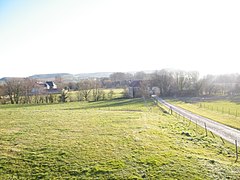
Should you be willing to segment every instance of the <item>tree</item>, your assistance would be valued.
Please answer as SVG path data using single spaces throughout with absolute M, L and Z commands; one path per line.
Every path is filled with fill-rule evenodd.
M 141 71 L 140 72 L 136 72 L 134 75 L 134 79 L 137 80 L 145 80 L 147 78 L 147 74 L 145 72 Z
M 0 97 L 1 97 L 5 95 L 5 91 L 4 86 L 0 85 Z
M 147 98 L 150 96 L 149 87 L 149 83 L 146 81 L 141 81 L 140 84 L 140 93 L 142 97 Z
M 64 102 L 63 103 L 67 102 L 68 94 L 68 90 L 64 89 L 62 89 L 60 97 L 60 102 Z
M 104 94 L 104 92 L 101 88 L 100 90 L 101 86 L 100 82 L 95 80 L 95 81 L 92 82 L 93 86 L 92 93 L 93 93 L 93 97 L 94 101 L 99 101 L 102 97 Z
M 111 74 L 110 77 L 111 80 L 116 82 L 117 81 L 122 81 L 126 80 L 126 74 L 121 72 L 118 72 Z
M 183 95 L 183 90 L 188 88 L 186 88 L 186 87 L 188 80 L 187 73 L 183 71 L 177 71 L 174 73 L 174 77 L 176 86 L 177 94 L 179 95 Z
M 216 87 L 214 82 L 215 80 L 215 76 L 211 75 L 208 75 L 204 77 L 202 81 L 203 81 L 203 88 L 204 94 L 212 95 L 214 92 Z
M 19 103 L 23 87 L 22 89 L 22 81 L 23 81 L 22 79 L 12 78 L 10 79 L 6 79 L 4 87 L 5 85 L 6 94 L 9 96 L 11 104 L 16 104 L 14 103 L 18 104 Z
M 89 101 L 90 92 L 91 92 L 94 87 L 93 88 L 93 84 L 92 80 L 83 80 L 78 83 L 79 94 L 79 98 L 80 100 L 80 96 L 83 100 L 88 101 Z
M 0 103 L 5 104 L 6 103 L 5 96 L 4 98 L 5 94 L 5 89 L 3 85 L 0 85 Z
M 152 74 L 151 82 L 151 86 L 154 87 L 158 87 L 160 90 L 160 95 L 163 96 L 167 96 L 171 95 L 171 93 L 173 82 L 173 78 L 172 73 L 165 70 L 160 70 L 162 71 L 156 71 L 156 72 Z
M 114 92 L 112 89 L 108 92 L 108 95 L 107 93 L 108 99 L 112 100 L 111 99 L 113 98 Z
M 23 102 L 26 103 L 31 103 L 32 101 L 32 97 L 31 99 L 32 95 L 32 90 L 33 90 L 35 86 L 35 82 L 34 80 L 29 78 L 25 78 L 22 82 L 22 94 L 24 97 L 24 98 Z
M 133 79 L 133 75 L 129 73 L 115 72 L 117 73 L 114 73 L 110 75 L 110 79 L 114 85 L 114 87 L 121 87 L 123 88 L 128 85 L 129 81 Z

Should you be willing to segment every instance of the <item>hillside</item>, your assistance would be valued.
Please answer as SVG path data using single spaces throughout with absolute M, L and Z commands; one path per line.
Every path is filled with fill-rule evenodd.
M 29 77 L 29 78 L 36 79 L 52 79 L 58 77 L 72 76 L 74 76 L 68 73 L 54 73 L 52 74 L 38 74 L 30 76 Z
M 73 82 L 77 81 L 81 79 L 92 78 L 99 78 L 108 77 L 113 73 L 111 72 L 98 72 L 94 73 L 82 73 L 78 74 L 62 73 L 43 74 L 38 74 L 32 75 L 26 78 L 38 79 L 36 80 L 47 81 L 53 81 L 57 78 L 62 78 L 60 79 L 64 82 Z M 5 80 L 9 78 L 14 78 L 12 77 L 4 77 L 0 79 L 0 84 L 3 84 Z M 16 78 L 18 78 L 17 76 Z

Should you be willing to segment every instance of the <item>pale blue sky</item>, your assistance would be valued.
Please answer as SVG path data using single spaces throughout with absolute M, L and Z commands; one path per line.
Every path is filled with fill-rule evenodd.
M 197 70 L 202 74 L 236 73 L 240 73 L 240 1 L 208 0 L 197 1 L 193 0 L 144 0 L 123 0 L 119 1 L 109 0 L 15 0 L 0 0 L 0 77 L 9 76 L 28 76 L 33 74 L 65 72 L 72 73 L 114 71 L 126 71 L 155 70 L 165 68 L 170 68 L 188 70 Z

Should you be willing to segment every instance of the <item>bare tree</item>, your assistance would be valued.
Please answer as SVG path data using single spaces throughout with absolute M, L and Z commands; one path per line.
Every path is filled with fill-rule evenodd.
M 4 86 L 0 85 L 0 97 L 5 95 L 5 93 Z
M 34 80 L 29 78 L 25 78 L 22 82 L 22 92 L 23 90 L 22 94 L 24 97 L 24 98 L 23 102 L 26 103 L 31 103 L 32 101 L 32 90 L 33 90 L 35 86 L 35 82 Z
M 5 87 L 2 85 L 0 85 L 0 103 L 5 104 L 6 103 L 5 94 L 6 96 L 5 91 Z
M 154 87 L 159 87 L 160 91 L 160 94 L 163 96 L 167 96 L 171 94 L 172 87 L 173 83 L 173 78 L 172 73 L 165 70 L 160 70 L 162 71 L 156 71 L 156 72 L 152 74 L 151 85 L 152 87 L 156 86 Z
M 114 73 L 110 75 L 110 79 L 113 81 L 122 81 L 126 80 L 126 74 L 121 72 L 117 72 L 115 73 Z
M 183 95 L 183 90 L 186 89 L 187 89 L 186 86 L 188 81 L 188 77 L 186 72 L 182 71 L 177 71 L 174 73 L 175 85 L 176 83 L 177 92 L 179 95 Z
M 9 97 L 11 102 L 11 104 L 16 104 L 14 103 L 18 104 L 20 100 L 20 98 L 22 94 L 22 81 L 23 81 L 22 79 L 12 78 L 11 79 L 7 79 L 4 86 L 5 86 L 6 93 Z
M 114 73 L 110 75 L 110 79 L 114 85 L 116 87 L 120 87 L 124 88 L 127 84 L 128 86 L 129 81 L 133 79 L 133 75 L 129 73 L 115 72 L 117 73 Z
M 134 79 L 137 80 L 145 80 L 147 78 L 147 74 L 145 72 L 141 71 L 140 72 L 136 72 L 134 75 Z
M 99 81 L 96 80 L 92 82 L 93 86 L 93 88 L 92 92 L 94 101 L 99 101 L 102 97 L 104 95 L 104 91 L 101 89 L 101 85 Z
M 83 100 L 89 101 L 89 97 L 91 92 L 93 88 L 93 84 L 92 80 L 83 80 L 79 82 L 78 85 L 79 92 L 79 96 L 82 97 Z
M 148 81 L 141 81 L 140 84 L 140 93 L 142 97 L 147 98 L 150 96 L 149 85 Z
M 114 92 L 112 89 L 108 92 L 108 95 L 107 93 L 108 99 L 112 100 L 111 99 L 113 98 Z
M 214 82 L 215 78 L 215 76 L 211 75 L 207 75 L 207 76 L 203 78 L 203 90 L 205 94 L 210 95 L 211 95 L 215 92 L 216 86 Z

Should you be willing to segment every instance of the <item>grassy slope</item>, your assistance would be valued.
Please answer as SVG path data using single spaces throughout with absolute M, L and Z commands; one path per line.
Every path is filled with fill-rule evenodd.
M 218 101 L 195 103 L 185 103 L 181 101 L 176 101 L 170 100 L 168 101 L 183 108 L 191 111 L 192 112 L 196 113 L 203 116 L 214 120 L 221 123 L 240 130 L 240 119 L 239 115 L 240 111 L 240 104 L 238 103 L 231 102 L 227 101 Z
M 196 133 L 195 126 L 183 120 L 178 120 L 169 115 L 161 113 L 157 107 L 150 108 L 145 106 L 141 99 L 135 100 L 114 100 L 105 102 L 85 103 L 86 102 L 50 105 L 30 106 L 22 106 L 8 105 L 0 107 L 0 179 L 19 179 L 23 178 L 32 179 L 40 178 L 49 179 L 55 178 L 60 179 L 72 178 L 91 179 L 97 178 L 102 179 L 172 179 L 223 179 L 225 178 L 236 179 L 240 176 L 240 163 L 234 163 L 234 147 L 229 144 L 223 145 L 219 139 L 213 139 L 209 137 L 205 137 L 203 132 L 199 127 Z M 188 132 L 190 136 L 182 135 L 183 131 Z

